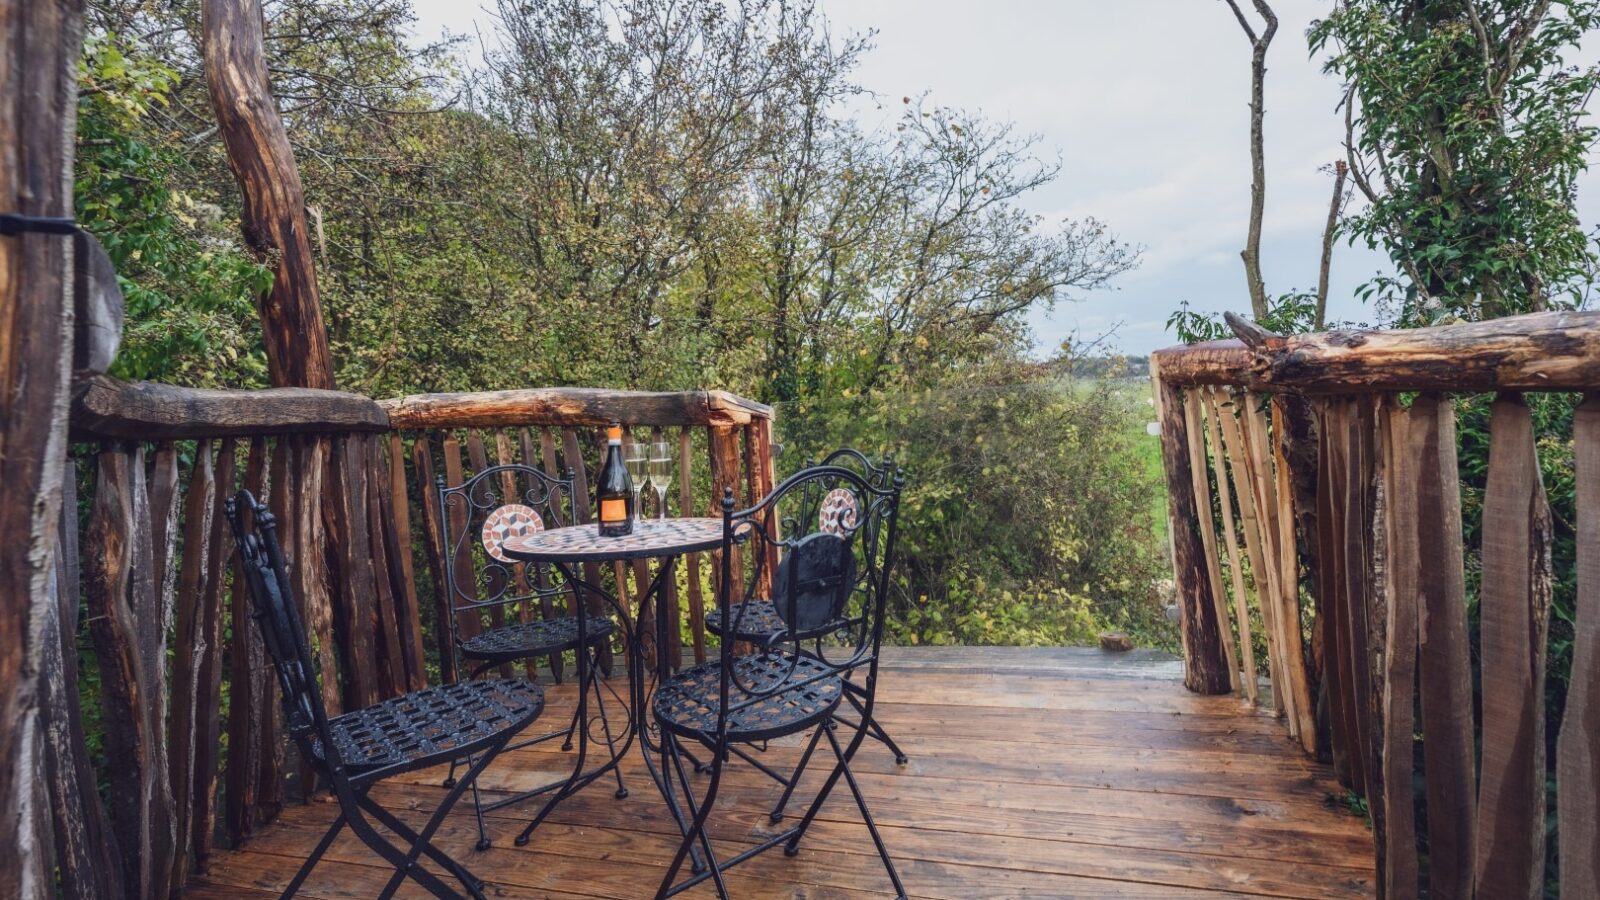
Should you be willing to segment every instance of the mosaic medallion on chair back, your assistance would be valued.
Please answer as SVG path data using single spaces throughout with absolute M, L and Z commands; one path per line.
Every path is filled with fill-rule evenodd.
M 524 536 L 544 530 L 544 524 L 538 512 L 529 506 L 518 504 L 506 504 L 492 511 L 485 519 L 481 536 L 486 552 L 496 560 L 509 563 L 514 561 L 502 548 L 507 538 Z

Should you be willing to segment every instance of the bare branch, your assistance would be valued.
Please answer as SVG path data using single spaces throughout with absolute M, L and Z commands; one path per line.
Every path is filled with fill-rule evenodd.
M 1319 332 L 1325 329 L 1327 303 L 1333 244 L 1345 198 L 1345 183 L 1349 168 L 1343 159 L 1334 162 L 1335 180 L 1333 194 L 1323 236 L 1316 297 L 1314 330 Z

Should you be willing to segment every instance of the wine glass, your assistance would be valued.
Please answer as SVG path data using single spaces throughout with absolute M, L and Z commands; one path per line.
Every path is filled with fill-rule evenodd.
M 640 495 L 647 478 L 648 448 L 643 444 L 631 440 L 624 448 L 624 460 L 632 484 L 633 504 L 631 511 L 635 523 L 642 523 L 642 518 L 639 514 Z
M 648 472 L 651 484 L 656 490 L 658 497 L 658 523 L 664 523 L 666 518 L 666 496 L 672 480 L 672 459 L 670 442 L 658 441 L 649 445 Z

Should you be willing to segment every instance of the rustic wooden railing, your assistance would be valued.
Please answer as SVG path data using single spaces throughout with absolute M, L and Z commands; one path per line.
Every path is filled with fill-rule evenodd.
M 45 659 L 47 757 L 61 893 L 67 897 L 166 897 L 176 894 L 191 872 L 205 867 L 214 839 L 241 841 L 303 790 L 304 777 L 280 730 L 274 680 L 236 578 L 222 502 L 241 486 L 267 498 L 277 514 L 331 712 L 363 705 L 456 674 L 447 648 L 448 622 L 435 476 L 455 484 L 490 465 L 514 461 L 577 477 L 576 516 L 590 517 L 588 476 L 597 464 L 602 424 L 619 419 L 638 437 L 670 439 L 678 451 L 678 476 L 669 505 L 673 514 L 711 514 L 725 484 L 744 502 L 773 486 L 771 409 L 722 392 L 654 393 L 567 389 L 417 396 L 378 402 L 357 395 L 319 390 L 203 391 L 83 374 L 75 385 L 65 503 L 53 585 L 62 627 Z M 713 567 L 691 556 L 666 602 L 687 594 L 690 645 L 697 658 L 705 658 L 704 614 Z M 650 575 L 643 563 L 588 575 L 633 599 Z M 98 692 L 82 709 L 75 686 L 84 667 L 92 667 Z M 91 660 L 78 659 L 79 596 L 92 640 Z M 91 756 L 85 733 L 99 733 L 104 757 Z M 102 805 L 96 785 L 107 780 L 109 804 Z M 76 487 L 87 486 L 81 522 Z M 670 659 L 683 653 L 675 638 Z
M 1242 339 L 1174 348 L 1153 355 L 1189 687 L 1209 694 L 1239 690 L 1255 701 L 1254 629 L 1263 628 L 1275 707 L 1307 751 L 1328 751 L 1342 782 L 1365 797 L 1372 816 L 1383 895 L 1413 898 L 1425 882 L 1434 897 L 1542 897 L 1546 858 L 1546 642 L 1552 590 L 1552 533 L 1530 413 L 1521 392 L 1558 391 L 1586 394 L 1575 415 L 1577 607 L 1570 688 L 1556 746 L 1557 828 L 1562 896 L 1600 897 L 1600 503 L 1600 317 L 1600 313 L 1544 313 L 1482 323 L 1390 332 L 1342 332 L 1281 338 L 1230 318 Z M 1482 499 L 1479 659 L 1470 651 L 1454 401 L 1445 392 L 1494 392 L 1486 489 Z M 1425 824 L 1415 816 L 1414 753 L 1420 738 Z

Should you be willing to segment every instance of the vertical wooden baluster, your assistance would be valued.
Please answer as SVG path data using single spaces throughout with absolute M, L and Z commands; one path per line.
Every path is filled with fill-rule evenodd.
M 1280 656 L 1280 641 L 1275 632 L 1275 623 L 1272 616 L 1277 567 L 1265 562 L 1271 556 L 1262 532 L 1263 526 L 1257 510 L 1257 498 L 1263 490 L 1240 420 L 1246 414 L 1237 410 L 1244 401 L 1239 398 L 1230 398 L 1218 408 L 1224 447 L 1237 488 L 1235 494 L 1239 507 L 1243 541 L 1263 626 L 1268 662 L 1268 670 L 1276 709 L 1284 708 L 1280 693 L 1284 676 Z
M 533 488 L 532 484 L 521 486 L 518 474 L 512 471 L 503 471 L 500 477 L 500 486 L 504 503 L 521 503 L 524 491 Z M 494 432 L 497 465 L 507 466 L 517 464 L 509 432 L 503 428 Z M 525 563 L 517 563 L 512 566 L 511 576 L 517 595 L 530 596 L 534 591 L 534 579 Z M 541 615 L 548 617 L 549 607 L 548 598 L 542 598 L 540 613 L 536 614 L 531 601 L 522 601 L 515 612 L 519 621 L 525 623 L 534 621 Z M 538 677 L 537 660 L 531 657 L 523 660 L 524 675 L 532 680 Z
M 212 443 L 204 440 L 196 442 L 193 466 L 185 499 L 183 552 L 176 600 L 173 673 L 169 715 L 169 733 L 171 737 L 171 775 L 169 789 L 174 805 L 175 843 L 173 865 L 178 878 L 188 877 L 190 855 L 189 802 L 198 737 L 195 722 L 200 693 L 197 652 L 201 650 L 199 638 L 202 633 L 201 608 L 210 566 L 212 518 L 217 507 L 217 494 L 226 492 L 226 485 L 220 491 L 215 484 Z
M 710 461 L 711 491 L 710 515 L 719 519 L 723 516 L 722 504 L 726 488 L 733 488 L 735 508 L 740 507 L 739 434 L 734 426 L 707 426 Z M 720 550 L 712 554 L 713 582 L 719 591 L 726 589 L 730 604 L 744 600 L 743 568 L 740 548 L 736 547 L 732 551 L 731 570 L 734 574 L 733 583 L 726 586 L 717 584 L 721 574 Z
M 633 561 L 631 565 L 633 580 L 633 594 L 637 599 L 636 620 L 644 624 L 642 629 L 649 637 L 643 643 L 647 661 L 652 668 L 656 665 L 656 654 L 666 652 L 666 648 L 656 647 L 656 597 L 648 593 L 651 580 L 651 568 L 649 560 L 641 558 Z M 653 489 L 646 486 L 642 492 L 638 517 L 641 522 L 645 519 L 643 509 L 647 503 L 647 495 L 654 494 Z M 630 429 L 625 428 L 624 437 L 627 442 L 631 443 L 639 440 Z
M 1360 757 L 1354 752 L 1356 741 L 1350 701 L 1350 686 L 1347 614 L 1347 605 L 1343 599 L 1346 577 L 1343 492 L 1346 469 L 1344 458 L 1348 451 L 1347 401 L 1336 398 L 1321 401 L 1319 485 L 1319 569 L 1322 585 L 1319 595 L 1319 617 L 1324 623 L 1324 686 L 1330 710 L 1330 732 L 1332 759 L 1336 775 L 1346 787 L 1359 791 Z
M 372 604 L 378 629 L 377 665 L 379 687 L 385 699 L 408 691 L 407 653 L 402 637 L 403 615 L 399 591 L 395 583 L 390 556 L 393 543 L 389 535 L 393 522 L 385 501 L 388 479 L 378 435 L 359 435 L 366 481 L 367 543 L 374 590 Z
M 231 637 L 228 653 L 230 675 L 229 679 L 228 750 L 226 765 L 224 824 L 231 843 L 236 844 L 253 832 L 261 767 L 264 763 L 262 724 L 268 716 L 268 697 L 264 697 L 266 668 L 265 650 L 259 630 L 252 616 L 251 603 L 237 555 L 232 555 L 231 564 L 233 576 L 228 609 Z M 266 501 L 270 498 L 266 491 L 267 453 L 265 438 L 257 437 L 251 440 L 247 460 L 244 487 L 260 500 Z
M 567 468 L 572 470 L 574 477 L 574 502 L 578 521 L 585 524 L 593 521 L 592 496 L 587 474 L 589 468 L 583 456 L 579 436 L 574 428 L 561 428 L 563 461 Z M 601 584 L 601 566 L 597 563 L 586 563 L 583 567 L 585 579 L 597 586 Z M 608 644 L 601 647 L 601 664 L 603 672 L 610 674 L 613 662 L 612 650 Z M 617 582 L 617 598 L 624 621 L 628 618 L 623 579 L 619 578 Z M 589 611 L 594 614 L 607 614 L 606 601 L 599 597 L 591 596 L 589 600 Z M 631 665 L 632 652 L 630 647 L 624 655 L 625 665 Z
M 324 436 L 313 436 L 298 444 L 300 491 L 295 528 L 297 567 L 291 574 L 297 601 L 317 659 L 324 705 L 329 716 L 343 712 L 342 677 L 334 634 L 332 597 L 329 586 L 334 575 L 328 570 L 328 540 L 322 506 L 325 501 L 324 481 L 330 474 L 331 440 Z
M 680 569 L 664 580 L 661 601 L 664 605 L 664 611 L 669 627 L 667 632 L 668 644 L 666 650 L 669 662 L 674 671 L 680 668 L 683 656 L 682 643 L 682 612 L 677 580 L 677 575 L 682 574 Z M 664 432 L 660 425 L 652 428 L 650 437 L 651 443 L 667 443 Z M 670 509 L 670 497 L 664 493 L 660 501 L 665 511 Z M 678 516 L 684 515 L 684 511 L 680 508 Z
M 1308 753 L 1315 753 L 1316 732 L 1314 711 L 1310 696 L 1304 649 L 1304 633 L 1300 608 L 1299 563 L 1295 534 L 1294 488 L 1286 450 L 1287 407 L 1282 397 L 1273 397 L 1272 407 L 1275 429 L 1272 443 L 1278 512 L 1280 576 L 1282 602 L 1280 620 L 1285 639 L 1284 654 L 1285 669 L 1289 676 L 1288 691 L 1292 699 L 1291 714 L 1297 718 L 1298 727 L 1291 729 L 1301 740 L 1303 749 Z
M 172 630 L 178 569 L 176 562 L 178 532 L 180 526 L 179 513 L 181 506 L 180 477 L 177 449 L 171 442 L 164 442 L 157 447 L 152 464 L 149 485 L 151 520 L 154 529 L 153 550 L 161 630 L 164 636 Z M 161 676 L 162 695 L 166 694 L 166 676 L 163 665 Z
M 257 788 L 259 819 L 264 822 L 274 821 L 282 808 L 282 781 L 286 759 L 281 727 L 281 709 L 271 658 L 263 657 L 261 671 L 256 674 L 262 686 L 261 738 L 263 755 Z M 278 539 L 291 568 L 295 563 L 291 555 L 296 547 L 294 533 L 298 485 L 293 438 L 281 436 L 275 440 L 270 456 L 267 484 L 270 504 L 277 521 Z
M 371 567 L 367 498 L 366 460 L 362 434 L 339 434 L 332 439 L 332 472 L 336 481 L 329 495 L 337 507 L 329 523 L 336 523 L 342 533 L 330 535 L 335 569 L 334 583 L 339 586 L 335 598 L 333 622 L 342 659 L 348 709 L 365 707 L 378 701 L 380 694 L 376 636 L 378 629 L 375 607 L 375 582 Z
M 1425 392 L 1412 401 L 1409 432 L 1416 454 L 1418 568 L 1427 576 L 1419 579 L 1419 671 L 1429 852 L 1428 873 L 1431 897 L 1468 898 L 1474 895 L 1472 858 L 1477 820 L 1474 709 L 1468 628 L 1454 402 L 1444 395 Z
M 481 432 L 472 429 L 468 434 L 468 456 L 475 475 L 489 468 L 486 447 Z M 506 622 L 506 607 L 502 605 L 495 605 L 488 608 L 489 628 L 496 629 L 503 627 Z M 480 535 L 467 534 L 463 546 L 469 558 L 476 553 Z M 499 677 L 508 678 L 513 677 L 514 671 L 512 664 L 505 664 L 498 667 Z M 473 525 L 469 518 L 468 528 Z
M 1198 575 L 1206 569 L 1205 554 L 1198 530 L 1198 506 L 1191 467 L 1190 440 L 1183 399 L 1178 389 L 1160 378 L 1158 366 L 1152 366 L 1161 434 L 1163 469 L 1166 477 L 1170 528 L 1174 565 L 1174 576 L 1181 612 L 1180 633 L 1185 659 L 1185 685 L 1192 691 L 1212 694 L 1229 692 L 1231 681 L 1226 672 L 1227 660 L 1221 653 L 1222 636 L 1213 612 L 1215 602 L 1209 579 Z
M 1380 444 L 1384 468 L 1384 549 L 1385 639 L 1381 685 L 1381 721 L 1382 757 L 1380 763 L 1384 827 L 1378 850 L 1384 897 L 1415 897 L 1419 889 L 1413 791 L 1415 728 L 1414 718 L 1417 639 L 1417 581 L 1423 574 L 1418 566 L 1416 456 L 1410 433 L 1408 412 L 1391 399 L 1379 407 Z
M 1226 462 L 1227 454 L 1223 442 L 1215 398 L 1210 388 L 1197 389 L 1201 401 L 1206 433 L 1212 449 L 1211 462 L 1217 486 L 1219 503 L 1234 595 L 1243 683 L 1248 698 L 1253 705 L 1259 703 L 1255 657 L 1238 538 L 1235 530 L 1232 494 Z
M 530 429 L 526 428 L 521 429 L 521 442 L 523 458 L 526 465 L 542 469 L 548 476 L 565 481 L 565 475 L 558 466 L 554 439 L 548 428 L 541 427 L 539 447 L 535 450 Z M 577 524 L 575 499 L 571 500 L 571 509 L 562 510 L 557 498 L 552 498 L 551 508 L 559 518 L 558 522 L 546 523 L 546 527 Z M 536 567 L 537 583 L 541 591 L 549 591 L 551 587 L 551 568 L 547 565 L 540 565 Z M 562 681 L 564 662 L 562 654 L 552 654 L 549 660 L 552 676 L 558 684 Z M 550 596 L 541 597 L 541 612 L 547 620 L 558 615 Z M 568 614 L 576 614 L 576 592 L 567 594 Z
M 141 531 L 135 507 L 144 507 L 142 460 L 136 452 L 109 444 L 100 451 L 98 476 L 86 544 L 97 549 L 87 560 L 84 585 L 88 606 L 90 628 L 99 662 L 106 753 L 118 763 L 109 768 L 111 824 L 121 853 L 123 883 L 130 896 L 165 897 L 175 872 L 173 862 L 182 845 L 176 839 L 174 808 L 163 745 L 160 698 L 152 689 L 155 679 L 153 669 L 160 664 L 134 611 L 154 601 L 137 597 L 139 580 L 151 580 L 152 572 L 138 573 L 139 565 L 153 565 L 148 525 Z
M 1277 680 L 1272 687 L 1278 715 L 1284 718 L 1292 737 L 1299 737 L 1299 719 L 1295 705 L 1296 694 L 1291 685 L 1294 675 L 1286 661 L 1292 626 L 1284 612 L 1284 597 L 1292 588 L 1284 584 L 1284 553 L 1293 551 L 1283 546 L 1280 516 L 1281 510 L 1266 417 L 1261 407 L 1263 397 L 1242 390 L 1239 395 L 1242 433 L 1250 466 L 1264 559 L 1266 592 L 1261 595 L 1263 620 L 1269 632 L 1269 642 L 1278 661 Z
M 775 466 L 772 447 L 772 420 L 768 418 L 756 418 L 747 429 L 747 442 L 751 449 L 751 461 L 752 484 L 749 502 L 752 506 L 768 496 L 775 487 Z M 772 534 L 770 540 L 763 543 L 763 567 L 758 584 L 763 597 L 770 597 L 773 578 L 778 564 L 778 534 Z M 778 523 L 773 523 L 774 528 L 778 528 Z
M 413 444 L 413 467 L 416 473 L 422 504 L 426 554 L 434 587 L 434 628 L 442 681 L 453 684 L 460 679 L 451 629 L 452 601 L 445 567 L 453 564 L 446 546 L 443 528 L 444 523 L 431 448 L 432 439 L 429 432 L 418 432 Z
M 686 565 L 686 583 L 692 645 L 696 664 L 706 662 L 705 606 L 702 592 L 699 553 L 688 553 Z M 695 512 L 692 482 L 692 427 L 685 426 L 678 430 L 678 479 L 681 516 L 693 516 Z
M 1483 572 L 1480 604 L 1482 691 L 1482 766 L 1479 784 L 1475 879 L 1480 897 L 1537 898 L 1544 894 L 1546 756 L 1544 705 L 1546 639 L 1553 578 L 1550 567 L 1551 521 L 1540 474 L 1531 413 L 1519 395 L 1503 394 L 1494 401 L 1491 417 L 1490 453 L 1483 509 Z
M 476 599 L 476 574 L 472 559 L 471 545 L 464 533 L 468 525 L 468 511 L 460 501 L 451 504 L 448 510 L 449 528 L 445 533 L 444 556 L 448 564 L 454 567 L 456 583 L 461 593 L 471 592 L 471 598 Z M 464 483 L 460 441 L 453 432 L 445 432 L 442 444 L 446 483 L 447 487 L 457 487 Z M 457 614 L 453 612 L 454 607 L 468 600 L 468 596 L 448 596 L 447 615 L 453 615 L 462 640 L 470 639 L 482 633 L 482 618 L 477 610 Z M 459 673 L 463 678 L 468 673 L 464 671 Z
M 60 895 L 65 900 L 95 900 L 122 897 L 121 856 L 97 789 L 95 767 L 88 755 L 78 695 L 78 643 L 75 630 L 79 620 L 81 544 L 79 540 L 76 459 L 69 455 L 64 466 L 61 513 L 56 554 L 54 600 L 57 607 L 52 631 L 42 636 L 50 642 L 42 649 L 41 706 L 46 741 L 45 760 L 49 787 Z
M 211 521 L 205 588 L 198 613 L 197 650 L 195 655 L 197 691 L 194 724 L 195 744 L 190 823 L 192 852 L 196 871 L 206 872 L 214 829 L 216 790 L 221 730 L 220 718 L 224 597 L 232 561 L 232 533 L 224 513 L 225 502 L 234 490 L 238 448 L 237 438 L 226 438 L 221 442 L 216 469 L 218 490 Z
M 408 690 L 419 690 L 427 685 L 426 659 L 421 630 L 422 614 L 416 588 L 413 554 L 411 510 L 408 494 L 403 441 L 399 432 L 390 432 L 388 436 L 388 488 L 383 494 L 383 520 L 389 528 L 386 535 L 390 543 L 391 579 L 395 586 L 396 601 L 400 606 L 400 638 L 405 657 Z
M 1189 443 L 1190 469 L 1192 475 L 1206 575 L 1210 583 L 1212 603 L 1211 611 L 1215 618 L 1217 631 L 1227 665 L 1229 691 L 1239 690 L 1239 668 L 1221 574 L 1209 485 L 1206 473 L 1205 429 L 1202 424 L 1200 389 L 1196 388 L 1188 391 L 1184 401 L 1184 413 Z
M 1576 555 L 1577 581 L 1572 665 L 1567 700 L 1557 744 L 1557 761 L 1560 876 L 1563 896 L 1600 897 L 1600 792 L 1594 788 L 1600 781 L 1600 396 L 1587 395 L 1574 415 L 1573 437 L 1575 457 L 1577 518 Z

